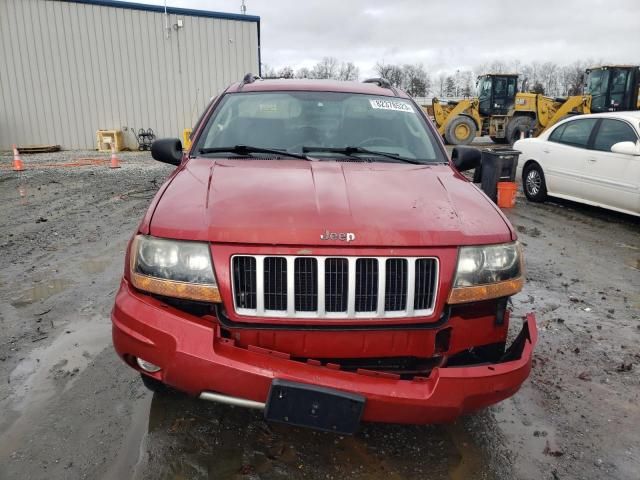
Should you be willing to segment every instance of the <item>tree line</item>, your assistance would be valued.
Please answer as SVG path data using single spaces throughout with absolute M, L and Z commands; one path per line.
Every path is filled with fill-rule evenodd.
M 468 97 L 476 95 L 475 88 L 477 76 L 488 73 L 519 73 L 519 89 L 523 91 L 522 84 L 526 79 L 526 90 L 551 96 L 563 96 L 581 94 L 583 90 L 584 72 L 589 66 L 602 65 L 603 61 L 580 60 L 564 65 L 552 62 L 537 62 L 523 63 L 517 60 L 510 62 L 496 61 L 477 65 L 472 69 L 458 69 L 454 71 L 431 73 L 429 68 L 420 63 L 410 64 L 398 64 L 377 62 L 374 69 L 377 75 L 387 79 L 395 87 L 401 88 L 414 97 L 426 97 L 435 96 L 443 98 Z M 263 78 L 292 78 L 354 80 L 360 80 L 360 72 L 353 62 L 342 62 L 334 57 L 325 57 L 311 68 L 304 67 L 295 69 L 288 65 L 276 70 L 263 64 Z

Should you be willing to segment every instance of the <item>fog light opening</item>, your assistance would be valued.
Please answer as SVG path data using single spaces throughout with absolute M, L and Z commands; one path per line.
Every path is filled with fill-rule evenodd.
M 161 367 L 158 366 L 152 363 L 142 359 L 138 357 L 136 360 L 137 365 L 143 370 L 149 373 L 153 373 L 157 372 L 161 370 Z

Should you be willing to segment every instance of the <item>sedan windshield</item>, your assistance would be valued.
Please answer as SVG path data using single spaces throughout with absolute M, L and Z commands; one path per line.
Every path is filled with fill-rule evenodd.
M 320 159 L 348 157 L 357 158 L 363 161 L 411 161 L 408 163 L 430 163 L 447 161 L 436 140 L 413 103 L 406 99 L 358 94 L 329 92 L 256 92 L 227 94 L 216 109 L 199 138 L 194 151 L 209 155 L 224 155 L 223 150 L 238 152 L 237 145 L 307 155 Z

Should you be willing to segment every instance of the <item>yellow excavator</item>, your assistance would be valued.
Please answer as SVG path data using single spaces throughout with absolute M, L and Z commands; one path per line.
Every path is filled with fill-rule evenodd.
M 520 137 L 522 132 L 536 136 L 560 120 L 570 115 L 622 110 L 640 110 L 640 66 L 612 65 L 586 69 L 584 94 L 558 98 L 549 97 L 541 94 L 517 91 L 518 74 L 488 74 L 480 76 L 477 83 L 478 97 L 453 102 L 443 103 L 436 98 L 432 99 L 431 114 L 440 133 L 448 144 L 457 145 L 469 144 L 478 135 L 488 135 L 496 143 L 512 143 Z M 527 90 L 525 85 L 521 90 Z

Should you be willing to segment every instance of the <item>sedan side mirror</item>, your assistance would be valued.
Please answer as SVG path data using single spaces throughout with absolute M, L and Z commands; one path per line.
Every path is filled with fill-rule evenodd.
M 623 142 L 619 142 L 614 144 L 611 148 L 611 152 L 621 154 L 636 156 L 640 156 L 640 146 L 636 143 L 629 141 L 625 141 Z
M 180 140 L 176 138 L 170 138 L 164 139 L 157 140 L 152 143 L 151 150 L 152 157 L 156 160 L 165 163 L 176 165 L 180 165 L 183 155 L 182 144 Z
M 460 146 L 453 148 L 452 157 L 453 163 L 457 170 L 462 172 L 476 168 L 480 166 L 482 153 L 479 149 L 473 147 Z

